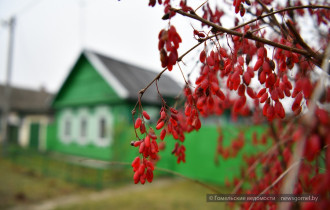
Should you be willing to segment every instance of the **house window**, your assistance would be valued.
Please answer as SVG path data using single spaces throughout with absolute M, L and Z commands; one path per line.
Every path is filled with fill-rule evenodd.
M 80 122 L 80 137 L 82 138 L 86 138 L 87 136 L 87 120 L 86 118 L 82 118 Z
M 99 138 L 102 139 L 106 138 L 106 122 L 105 118 L 101 118 L 99 122 Z
M 73 113 L 71 109 L 65 109 L 67 110 L 63 110 L 59 119 L 59 127 L 58 132 L 59 130 L 58 136 L 59 134 L 59 140 L 65 144 L 71 143 L 74 139 L 75 132 L 74 131 L 75 124 Z
M 77 128 L 76 133 L 77 143 L 83 146 L 84 145 L 88 144 L 89 142 L 90 137 L 91 129 L 89 128 L 93 123 L 90 122 L 91 117 L 90 119 L 89 109 L 86 107 L 82 107 L 77 110 L 76 121 Z
M 95 129 L 93 129 L 93 142 L 96 146 L 101 147 L 105 147 L 111 145 L 112 141 L 113 132 L 112 131 L 113 121 L 113 117 L 111 111 L 111 109 L 107 106 L 97 106 L 99 107 L 95 107 L 94 118 L 95 120 L 92 126 L 95 126 Z
M 65 121 L 64 128 L 64 133 L 65 137 L 70 137 L 71 135 L 71 131 L 72 130 L 71 126 L 72 128 L 71 121 L 70 119 L 66 119 Z

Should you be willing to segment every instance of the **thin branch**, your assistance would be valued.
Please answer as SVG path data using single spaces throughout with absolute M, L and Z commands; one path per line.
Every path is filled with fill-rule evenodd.
M 301 160 L 299 160 L 295 162 L 280 175 L 275 181 L 261 192 L 257 197 L 258 197 L 264 194 L 269 190 L 274 187 L 277 183 L 283 179 L 285 175 L 289 173 L 292 169 L 300 164 Z M 253 202 L 249 208 L 249 210 L 253 207 L 255 202 Z
M 139 100 L 141 100 L 143 95 L 148 88 L 157 80 L 160 79 L 161 75 L 167 70 L 167 67 L 166 67 L 144 88 L 139 91 Z M 177 62 L 181 61 L 183 58 L 193 50 L 203 43 L 205 41 L 201 41 L 195 45 L 188 50 L 177 59 Z M 133 112 L 135 111 L 138 104 L 137 102 L 132 111 Z
M 231 194 L 236 194 L 243 184 L 245 180 L 252 171 L 256 168 L 263 158 L 267 157 L 268 158 L 264 161 L 267 162 L 274 153 L 279 146 L 291 140 L 291 138 L 288 138 L 282 141 L 277 143 L 270 148 L 264 153 L 256 160 L 254 162 L 248 169 L 246 173 L 246 174 L 235 187 Z
M 243 33 L 230 29 L 225 28 L 207 20 L 193 13 L 194 14 L 187 13 L 183 11 L 180 9 L 171 8 L 171 10 L 176 12 L 182 15 L 199 21 L 207 25 L 212 27 L 215 31 L 229 34 L 249 39 L 269 45 L 275 47 L 283 49 L 289 51 L 297 53 L 303 55 L 307 57 L 314 57 L 308 51 L 284 45 L 265 39 L 254 35 L 250 33 Z M 316 63 L 315 64 L 319 66 L 321 65 L 322 59 L 319 58 L 322 56 L 315 58 L 316 59 Z
M 302 6 L 290 7 L 280 10 L 275 11 L 258 17 L 257 18 L 240 25 L 235 27 L 231 29 L 226 29 L 240 34 L 241 37 L 244 36 L 247 38 L 246 34 L 239 33 L 240 32 L 232 31 L 244 26 L 269 16 L 286 11 L 300 9 L 308 8 L 313 9 L 319 9 L 321 8 L 326 9 L 330 9 L 330 7 L 329 6 L 317 5 L 309 5 L 305 6 Z M 181 61 L 185 56 L 201 44 L 205 42 L 205 41 L 221 34 L 225 32 L 219 32 L 221 33 L 216 33 L 216 34 L 203 39 L 198 39 L 199 43 L 195 45 L 187 51 L 177 59 L 177 62 Z M 142 96 L 147 89 L 156 81 L 154 80 L 158 80 L 161 76 L 167 69 L 168 68 L 164 68 L 145 88 L 139 91 L 140 97 L 141 100 Z M 296 52 L 301 54 L 304 53 L 309 57 L 311 55 L 307 52 L 296 48 L 291 48 L 287 46 L 272 42 L 273 43 L 277 45 L 276 47 L 282 48 L 280 47 L 282 46 L 286 48 L 284 49 L 295 52 L 295 50 L 299 50 Z M 172 10 L 176 11 L 176 12 L 180 11 L 180 10 L 172 8 Z M 133 109 L 133 111 L 136 109 L 137 105 L 137 103 Z M 193 16 L 198 16 L 196 15 L 195 15 Z
M 277 28 L 276 25 L 271 21 L 267 22 L 266 20 L 261 18 L 262 19 L 258 18 L 261 16 L 258 16 L 249 9 L 247 10 L 246 11 L 246 12 L 255 17 L 259 17 L 255 19 L 252 20 L 254 21 L 248 21 L 251 23 L 259 20 L 264 24 L 269 25 L 274 31 L 275 32 L 279 35 L 283 35 L 282 34 L 281 30 L 278 30 L 278 26 Z M 249 22 L 245 23 L 241 25 L 238 26 L 242 26 L 242 25 L 244 26 L 250 23 L 247 23 Z
M 289 7 L 279 10 L 263 15 L 256 18 L 238 26 L 232 29 L 234 30 L 240 28 L 244 26 L 252 23 L 258 20 L 260 20 L 266 17 L 279 13 L 287 11 L 295 10 L 300 9 L 330 9 L 330 7 L 329 6 L 317 5 L 304 5 L 306 6 L 301 6 Z
M 306 136 L 303 136 L 299 139 L 294 151 L 291 161 L 292 162 L 299 160 L 303 156 L 303 152 L 305 147 L 305 143 L 310 132 L 310 128 L 312 123 L 315 116 L 315 110 L 317 106 L 316 104 L 321 96 L 323 88 L 324 90 L 324 85 L 326 80 L 326 76 L 321 76 L 314 90 L 311 98 L 309 101 L 309 109 L 307 113 L 303 115 L 301 120 L 304 125 L 306 125 L 306 129 L 304 131 Z M 282 186 L 281 193 L 286 194 L 291 194 L 298 179 L 299 167 L 298 167 L 293 170 L 290 173 L 286 178 Z M 322 65 L 323 73 L 324 74 L 329 71 L 330 63 L 330 43 L 326 49 L 325 54 L 325 58 Z M 285 210 L 291 208 L 287 203 L 282 203 L 279 205 L 279 209 L 283 209 Z
M 181 68 L 180 64 L 178 62 L 178 66 L 182 75 L 182 76 L 184 79 L 186 85 L 189 85 L 185 77 Z
M 275 140 L 275 142 L 279 143 L 280 141 L 280 140 L 279 136 L 278 136 L 274 125 L 272 121 L 270 124 L 269 122 L 270 129 L 273 136 Z M 286 164 L 283 158 L 283 150 L 281 146 L 279 144 L 278 149 L 278 151 L 282 158 L 280 161 L 283 168 L 286 168 Z
M 195 12 L 209 1 L 207 0 L 206 1 L 196 8 L 194 11 Z
M 290 21 L 287 21 L 286 24 L 294 36 L 296 41 L 307 51 L 311 54 L 314 55 L 312 56 L 318 59 L 321 59 L 320 55 L 312 50 L 305 42 L 300 35 L 293 25 Z
M 274 25 L 278 26 L 285 38 L 287 37 L 288 33 L 287 29 L 284 27 L 282 27 L 280 23 L 279 23 L 273 13 L 270 18 Z M 256 0 L 263 8 L 267 13 L 271 13 L 271 12 L 264 3 L 260 0 Z
M 287 142 L 291 140 L 291 137 L 289 137 L 277 142 L 277 143 L 270 148 L 264 153 L 256 160 L 254 162 L 248 169 L 247 172 L 238 184 L 237 184 L 232 192 L 232 194 L 236 194 L 240 188 L 247 177 L 257 166 L 261 161 L 264 158 L 268 156 L 267 162 L 270 157 L 271 157 L 276 150 L 276 148 Z M 290 121 L 286 126 L 282 133 L 281 137 L 278 138 L 281 139 L 285 136 L 287 135 L 287 133 L 290 129 L 290 127 L 293 122 L 294 121 Z

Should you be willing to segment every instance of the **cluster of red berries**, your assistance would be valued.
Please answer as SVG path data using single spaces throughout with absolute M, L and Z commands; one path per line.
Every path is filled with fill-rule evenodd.
M 184 132 L 186 132 L 186 121 L 183 117 L 177 110 L 172 107 L 169 108 L 170 114 L 167 114 L 167 110 L 165 106 L 163 106 L 160 111 L 160 117 L 155 128 L 159 130 L 162 129 L 161 133 L 160 134 L 160 139 L 163 140 L 166 134 L 170 134 L 172 135 L 174 139 L 181 141 L 179 142 L 184 142 L 185 138 Z M 184 155 L 185 150 L 183 145 L 179 146 L 179 143 L 177 142 L 174 149 L 172 153 L 173 154 L 178 158 L 178 163 L 181 161 L 185 161 L 185 153 Z M 166 125 L 166 127 L 163 126 Z
M 243 148 L 244 144 L 244 140 L 245 140 L 243 132 L 240 132 L 237 138 L 232 140 L 230 146 L 226 147 L 223 146 L 223 134 L 220 133 L 218 140 L 217 153 L 219 154 L 225 159 L 236 157 L 236 156 L 241 149 Z
M 145 124 L 145 120 L 151 120 L 149 115 L 146 111 L 142 111 L 142 116 L 137 118 L 134 124 L 134 128 L 140 130 L 140 133 L 145 135 L 144 138 L 136 141 L 132 141 L 131 145 L 139 148 L 139 152 L 143 157 L 142 162 L 139 156 L 133 161 L 132 166 L 135 173 L 134 178 L 135 183 L 142 182 L 140 183 L 144 184 L 146 179 L 150 182 L 152 181 L 154 166 L 153 168 L 153 163 L 159 159 L 158 154 L 160 147 L 164 148 L 164 144 L 158 144 L 156 140 L 157 137 L 152 127 L 149 128 L 148 132 L 146 131 Z M 162 129 L 160 135 L 160 139 L 164 141 L 166 134 L 171 134 L 173 138 L 183 142 L 185 138 L 184 132 L 186 132 L 186 128 L 182 126 L 185 121 L 182 117 L 177 110 L 172 107 L 169 108 L 169 113 L 167 112 L 166 103 L 161 109 L 160 113 L 160 117 L 157 123 L 156 128 L 158 130 Z M 172 153 L 178 158 L 178 163 L 182 161 L 185 162 L 185 147 L 176 143 L 175 147 Z M 147 169 L 145 174 L 145 169 Z
M 149 0 L 149 4 L 147 5 L 154 7 L 155 6 L 157 1 L 155 0 Z M 158 0 L 158 4 L 162 5 L 160 4 L 162 4 L 162 0 Z
M 180 163 L 181 161 L 185 163 L 185 146 L 183 145 L 181 145 L 177 142 L 176 141 L 175 147 L 172 152 L 172 154 L 174 154 L 177 158 L 177 163 Z
M 204 50 L 200 54 L 200 60 L 203 64 L 200 75 L 196 80 L 195 83 L 197 86 L 195 89 L 193 97 L 189 96 L 189 91 L 185 89 L 186 96 L 190 97 L 190 98 L 195 98 L 196 102 L 196 106 L 199 112 L 204 116 L 206 116 L 211 113 L 210 110 L 214 110 L 214 107 L 219 107 L 221 101 L 225 100 L 225 96 L 219 87 L 218 72 L 220 68 L 222 61 L 223 63 L 222 56 L 220 59 L 219 53 L 212 50 L 208 56 Z M 191 99 L 186 104 L 191 106 Z
M 329 113 L 323 105 L 330 102 L 330 88 L 326 87 L 321 99 L 317 102 L 314 119 L 306 124 L 287 123 L 286 120 L 290 120 L 284 110 L 283 101 L 290 97 L 293 101 L 291 108 L 293 114 L 297 115 L 301 113 L 304 107 L 309 108 L 309 101 L 316 85 L 312 77 L 312 72 L 314 68 L 313 59 L 281 48 L 275 48 L 272 53 L 262 43 L 249 40 L 248 35 L 252 34 L 276 43 L 303 50 L 307 49 L 300 45 L 294 34 L 290 33 L 290 29 L 284 31 L 285 25 L 274 28 L 275 34 L 268 34 L 268 28 L 264 30 L 262 26 L 275 23 L 270 16 L 261 20 L 245 26 L 236 30 L 245 34 L 243 37 L 226 35 L 219 35 L 215 38 L 206 37 L 206 33 L 194 29 L 193 34 L 198 41 L 210 42 L 199 55 L 199 59 L 202 64 L 200 73 L 195 82 L 196 87 L 193 91 L 188 85 L 184 88 L 186 99 L 184 107 L 184 114 L 174 113 L 163 106 L 156 128 L 161 130 L 160 139 L 163 140 L 168 133 L 178 140 L 172 152 L 177 158 L 178 163 L 185 161 L 185 147 L 181 143 L 184 139 L 184 133 L 200 129 L 201 125 L 200 116 L 206 117 L 215 114 L 221 115 L 224 109 L 231 109 L 232 118 L 248 115 L 252 106 L 255 110 L 253 114 L 259 123 L 264 120 L 263 115 L 275 126 L 258 136 L 255 132 L 252 137 L 252 143 L 257 147 L 266 148 L 271 143 L 274 148 L 265 155 L 265 150 L 256 151 L 253 155 L 243 156 L 247 166 L 256 165 L 255 169 L 247 170 L 243 167 L 241 171 L 241 176 L 247 179 L 251 186 L 247 191 L 239 187 L 237 193 L 247 193 L 258 194 L 271 185 L 270 193 L 281 193 L 282 181 L 273 186 L 274 181 L 289 167 L 297 141 L 305 140 L 305 148 L 303 152 L 303 160 L 300 165 L 298 182 L 294 187 L 294 194 L 309 193 L 319 194 L 325 202 L 329 196 L 330 177 L 328 172 L 330 168 L 330 150 L 328 146 L 330 142 L 329 128 L 330 122 Z M 159 35 L 159 49 L 162 66 L 171 70 L 176 63 L 178 58 L 177 50 L 181 39 L 174 27 L 170 26 L 168 30 L 162 30 Z M 217 151 L 224 159 L 236 156 L 246 140 L 241 132 L 236 139 L 232 140 L 230 146 L 226 147 L 222 145 L 223 135 L 219 136 Z M 273 0 L 253 1 L 253 7 L 249 11 L 257 17 L 261 16 L 265 11 L 265 6 L 276 10 L 283 9 L 283 5 Z M 205 3 L 202 8 L 204 19 L 212 22 L 221 25 L 221 18 L 225 12 L 219 7 L 211 8 L 210 3 Z M 315 22 L 327 25 L 330 19 L 330 11 L 326 9 L 316 9 L 309 8 L 309 13 Z M 235 13 L 244 16 L 246 11 L 246 5 L 251 6 L 250 0 L 236 0 L 226 3 L 234 6 Z M 326 208 L 328 202 L 306 203 L 297 206 L 305 209 Z M 302 16 L 307 14 L 302 8 L 279 14 L 287 17 L 288 21 L 297 15 Z M 167 18 L 173 17 L 176 13 L 171 9 L 170 0 L 158 2 L 164 5 Z M 276 208 L 276 203 L 258 203 L 254 204 L 254 209 Z M 327 44 L 329 38 L 325 36 L 320 38 L 318 51 L 322 52 Z M 180 5 L 182 11 L 193 13 L 191 9 L 181 0 Z M 293 2 L 287 1 L 287 7 L 302 5 L 301 0 Z M 243 19 L 235 18 L 234 22 L 235 26 L 239 26 Z M 241 208 L 249 208 L 251 203 L 242 203 Z M 233 181 L 234 186 L 240 182 L 236 176 Z M 209 24 L 209 31 L 214 33 L 213 27 Z M 152 152 L 146 152 L 147 156 L 151 157 Z M 141 124 L 140 131 L 146 132 Z M 292 23 L 298 32 L 299 27 Z M 153 7 L 156 2 L 151 0 Z M 206 20 L 200 25 L 205 26 Z M 226 38 L 228 47 L 224 46 L 226 42 Z M 232 92 L 236 93 L 232 98 Z M 263 176 L 259 176 L 261 170 Z
M 220 21 L 222 16 L 224 15 L 224 11 L 220 10 L 217 7 L 215 11 L 212 11 L 209 5 L 207 4 L 206 6 L 202 8 L 203 10 L 203 19 L 208 20 L 214 23 L 216 23 L 220 25 L 222 25 Z M 202 27 L 203 26 L 206 24 L 202 23 Z
M 142 111 L 142 118 L 138 117 L 136 120 L 134 125 L 135 129 L 140 129 L 141 134 L 145 134 L 145 138 L 141 139 L 137 141 L 131 141 L 131 145 L 139 148 L 139 152 L 143 157 L 142 162 L 139 156 L 135 158 L 132 163 L 133 171 L 135 172 L 134 177 L 134 182 L 137 183 L 140 181 L 144 185 L 146 178 L 150 183 L 152 180 L 154 167 L 151 161 L 155 161 L 159 159 L 157 155 L 159 151 L 158 145 L 156 141 L 157 137 L 155 134 L 154 130 L 150 127 L 148 132 L 146 132 L 145 124 L 144 120 L 151 120 L 149 115 L 146 111 Z M 146 174 L 144 172 L 146 168 Z
M 167 67 L 170 72 L 176 63 L 178 58 L 178 54 L 177 50 L 179 47 L 179 45 L 182 41 L 180 36 L 177 32 L 174 26 L 169 26 L 171 27 L 167 30 L 164 29 L 160 31 L 158 38 L 159 39 L 158 48 L 160 52 L 160 58 L 162 67 Z
M 295 64 L 299 63 L 300 60 L 298 55 L 295 53 L 289 51 L 283 50 L 278 48 L 277 50 L 276 48 L 276 52 L 274 57 L 277 62 L 279 65 L 278 69 L 282 72 L 286 72 L 288 69 L 292 69 L 293 68 Z M 282 38 L 279 43 L 281 44 L 288 45 L 288 46 L 292 45 L 290 42 Z M 299 44 L 298 46 L 297 44 L 296 47 L 300 48 Z
M 240 12 L 240 16 L 243 17 L 245 13 L 245 9 L 243 5 L 243 3 L 246 3 L 247 5 L 251 5 L 250 1 L 248 0 L 234 0 L 233 2 L 233 6 L 235 6 L 235 13 L 238 14 L 236 13 Z
M 196 107 L 195 102 L 196 101 L 192 93 L 191 89 L 187 86 L 186 86 L 184 90 L 185 96 L 186 96 L 185 109 L 185 115 L 187 118 L 186 123 L 187 121 L 187 132 L 190 132 L 194 130 L 198 131 L 201 127 L 201 122 L 199 116 L 198 111 Z
M 136 157 L 133 161 L 131 165 L 132 165 L 134 173 L 133 180 L 134 178 L 134 182 L 136 185 L 139 181 L 142 184 L 144 184 L 146 180 L 150 183 L 152 182 L 153 178 L 153 173 L 154 167 L 153 163 L 145 158 L 141 159 L 143 160 L 141 161 L 140 157 Z

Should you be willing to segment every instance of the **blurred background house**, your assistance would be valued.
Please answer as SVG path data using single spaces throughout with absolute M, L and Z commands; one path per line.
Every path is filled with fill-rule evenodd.
M 138 99 L 138 91 L 142 89 L 158 75 L 155 72 L 138 67 L 89 50 L 84 50 L 78 57 L 70 72 L 52 101 L 52 107 L 55 113 L 53 123 L 49 125 L 47 137 L 47 150 L 86 157 L 107 160 L 120 160 L 113 155 L 119 151 L 128 150 L 130 139 L 135 139 L 134 131 L 131 126 L 132 118 L 131 112 Z M 155 121 L 159 113 L 161 101 L 156 87 L 154 83 L 145 93 L 142 99 L 143 107 L 152 117 Z M 177 82 L 166 76 L 157 82 L 162 95 L 169 105 L 174 102 L 175 98 L 179 93 L 181 89 Z M 125 145 L 124 148 L 119 148 L 119 144 Z
M 9 102 L 10 106 L 10 110 L 8 118 L 8 143 L 17 144 L 24 147 L 31 147 L 39 149 L 44 150 L 46 145 L 46 135 L 47 125 L 50 119 L 51 115 L 51 110 L 49 105 L 52 98 L 52 94 L 47 92 L 44 88 L 40 88 L 39 90 L 35 90 L 18 87 L 11 87 L 10 101 Z M 0 117 L 3 117 L 3 113 L 2 109 L 4 101 L 4 95 L 5 89 L 4 85 L 0 85 Z M 3 125 L 0 124 L 0 135 L 3 129 Z

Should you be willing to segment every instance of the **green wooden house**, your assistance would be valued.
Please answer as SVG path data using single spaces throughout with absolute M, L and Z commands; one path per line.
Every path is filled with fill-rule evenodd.
M 54 113 L 53 122 L 49 124 L 47 131 L 47 150 L 58 153 L 93 159 L 131 162 L 138 154 L 138 150 L 130 146 L 130 141 L 136 138 L 132 124 L 131 111 L 136 103 L 139 90 L 143 89 L 146 85 L 156 77 L 156 73 L 129 64 L 94 52 L 85 50 L 80 55 L 74 64 L 60 89 L 53 99 L 52 106 Z M 212 121 L 208 122 L 203 120 L 203 127 L 197 132 L 193 132 L 186 135 L 186 164 L 177 164 L 175 156 L 171 152 L 176 141 L 170 136 L 166 138 L 166 145 L 165 150 L 160 152 L 161 158 L 156 167 L 166 168 L 177 172 L 189 177 L 203 181 L 224 184 L 226 179 L 230 180 L 240 175 L 240 166 L 245 164 L 243 160 L 243 153 L 239 153 L 235 158 L 225 160 L 217 155 L 216 151 L 219 133 L 217 127 L 221 126 L 221 132 L 224 136 L 224 145 L 229 147 L 232 139 L 237 136 L 242 128 L 246 137 L 244 153 L 253 153 L 259 149 L 250 143 L 253 132 L 262 133 L 264 128 L 259 126 L 249 128 L 239 127 L 222 119 L 216 123 Z M 159 114 L 160 102 L 156 86 L 151 86 L 143 97 L 143 108 L 151 115 L 152 119 L 157 120 Z M 160 91 L 167 102 L 171 102 L 182 89 L 178 84 L 168 77 L 162 76 L 158 85 Z M 96 161 L 91 161 L 92 167 L 96 167 Z
M 53 122 L 49 125 L 47 135 L 47 150 L 52 151 L 59 152 L 72 155 L 104 160 L 116 159 L 117 153 L 123 153 L 129 144 L 130 138 L 134 138 L 134 131 L 131 126 L 131 111 L 137 101 L 138 92 L 146 86 L 152 79 L 156 77 L 157 73 L 111 58 L 89 50 L 84 50 L 77 59 L 64 82 L 53 100 L 52 105 L 55 114 Z M 144 95 L 142 101 L 145 109 L 152 115 L 157 115 L 159 111 L 160 101 L 156 87 L 151 87 Z M 170 101 L 174 99 L 180 91 L 181 87 L 169 77 L 163 76 L 158 85 L 164 98 Z M 121 147 L 117 145 L 127 145 Z

